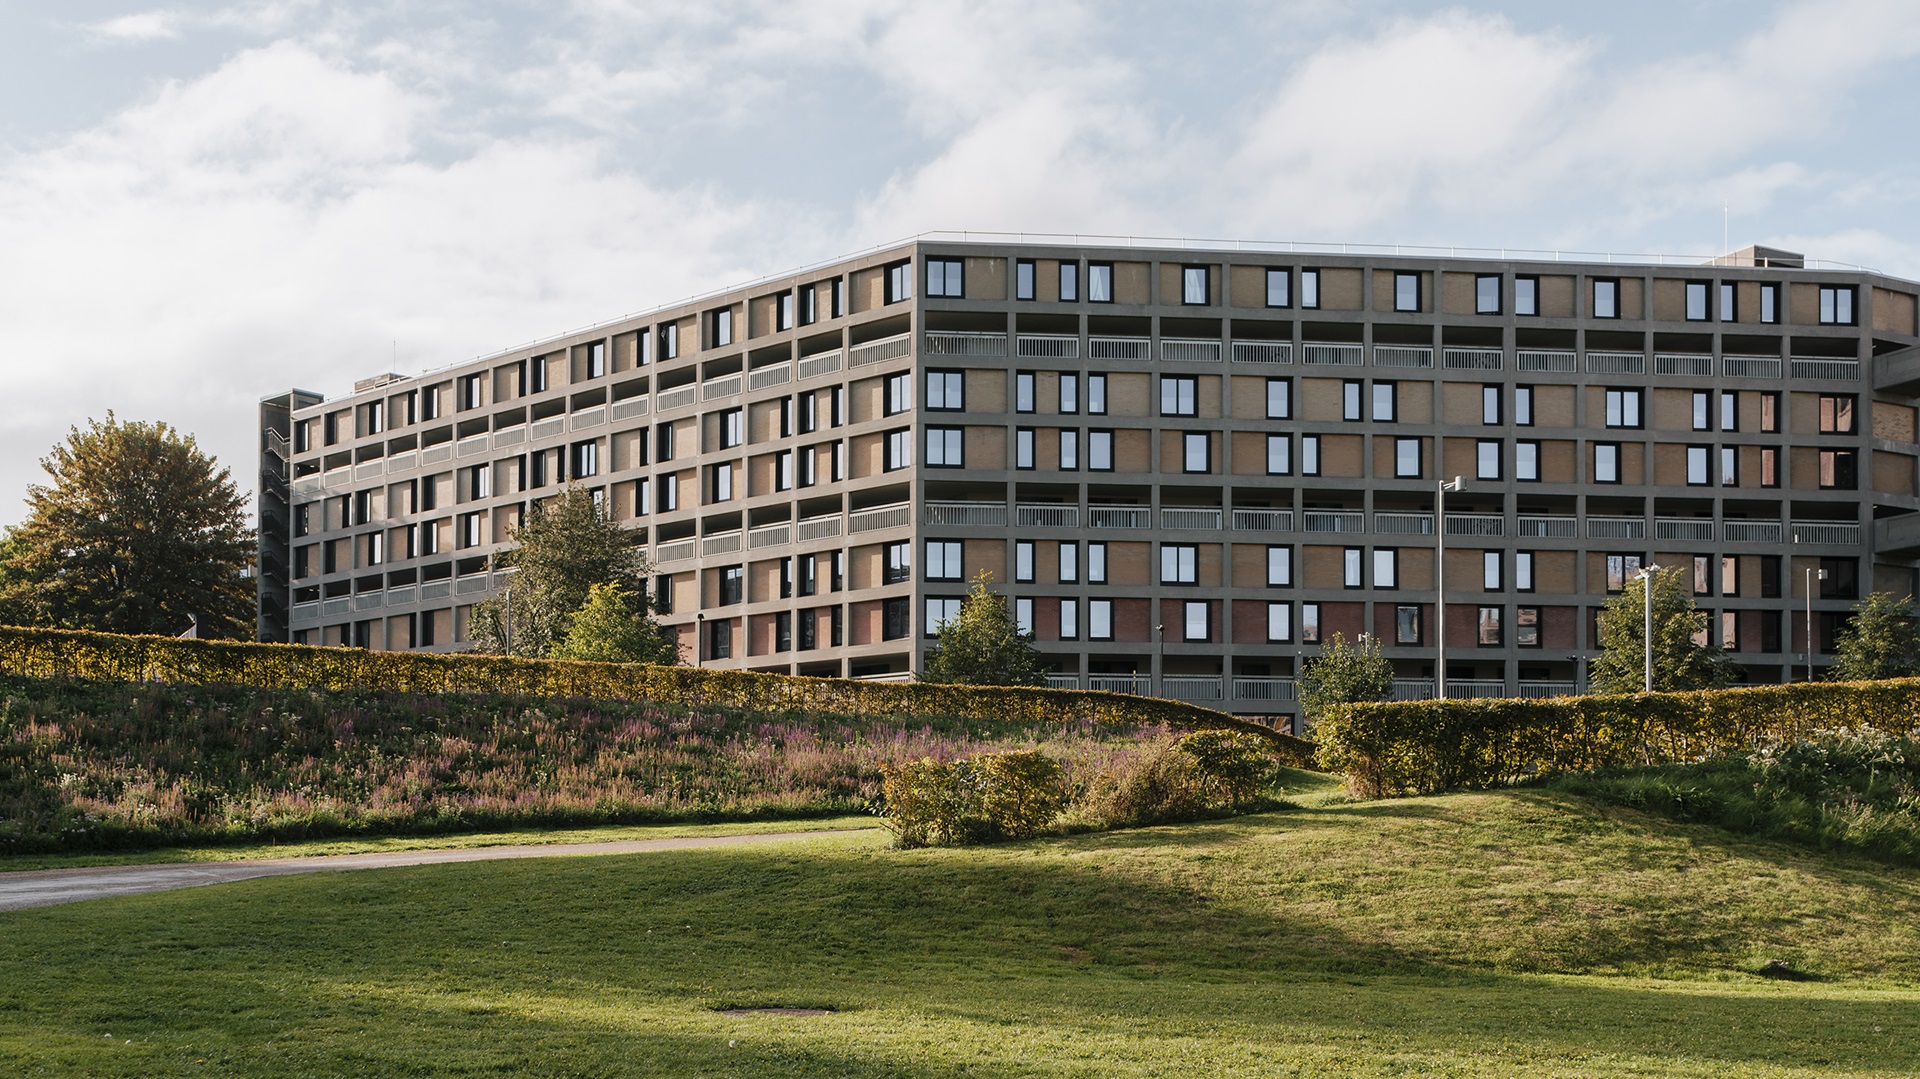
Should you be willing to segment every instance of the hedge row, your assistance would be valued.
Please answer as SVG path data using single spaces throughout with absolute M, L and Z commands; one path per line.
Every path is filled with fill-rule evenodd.
M 474 655 L 371 651 L 347 648 L 226 642 L 0 626 L 0 671 L 36 677 L 247 685 L 266 688 L 381 689 L 417 693 L 493 693 L 647 701 L 768 712 L 829 712 L 846 714 L 987 716 L 1025 723 L 1095 722 L 1104 724 L 1241 731 L 1265 738 L 1284 762 L 1302 767 L 1312 763 L 1313 744 L 1270 728 L 1183 702 L 1094 691 L 880 682 L 680 667 L 540 660 Z
M 1868 726 L 1892 732 L 1914 732 L 1920 721 L 1920 678 L 1866 682 L 1810 683 L 1677 693 L 1568 697 L 1544 700 L 1512 699 L 1441 700 L 1336 706 L 1315 727 L 1321 767 L 1345 774 L 1353 794 L 1375 796 L 1496 787 L 1554 774 L 1697 760 L 1745 751 L 1764 744 L 1801 739 L 1816 729 L 1850 730 Z

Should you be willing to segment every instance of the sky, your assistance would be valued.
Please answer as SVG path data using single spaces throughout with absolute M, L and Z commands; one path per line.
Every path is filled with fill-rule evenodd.
M 1920 150 L 1910 104 L 1920 96 L 1920 5 L 1900 0 L 1664 0 L 1658 3 L 1441 5 L 1323 0 L 1147 4 L 1120 0 L 704 2 L 397 0 L 388 4 L 277 0 L 165 4 L 17 0 L 0 6 L 0 525 L 18 523 L 49 448 L 91 417 L 165 421 L 192 435 L 252 492 L 259 399 L 296 386 L 335 397 L 376 372 L 416 373 L 927 231 L 957 230 L 1698 254 L 1756 242 L 1920 279 Z

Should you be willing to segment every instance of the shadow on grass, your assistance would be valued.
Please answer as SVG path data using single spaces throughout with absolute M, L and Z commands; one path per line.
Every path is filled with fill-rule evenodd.
M 1675 1062 L 1669 1074 L 1749 1073 L 1758 1065 L 1891 1071 L 1920 1066 L 1912 994 L 1852 994 L 1833 986 L 1704 987 L 1474 972 L 1414 958 L 1385 940 L 1357 938 L 1329 918 L 1253 909 L 1218 890 L 1180 836 L 1162 828 L 1157 845 L 1138 833 L 973 850 L 904 852 L 822 843 L 808 851 L 745 849 L 451 866 L 294 878 L 0 916 L 0 1059 L 115 1074 L 152 1074 L 180 1052 L 220 1055 L 234 1074 L 311 1070 L 387 1073 L 850 1075 L 1023 1074 L 1087 1068 L 1090 1060 L 1211 1062 L 1199 1070 L 1264 1074 L 1288 1054 L 1324 1064 L 1373 1053 L 1384 1065 L 1465 1056 L 1499 1072 L 1604 1054 Z M 833 1007 L 840 1015 L 785 1023 L 716 1017 L 710 1009 L 739 1001 Z M 1261 817 L 1187 827 L 1193 843 L 1232 842 L 1260 834 Z M 106 1052 L 102 1031 L 166 1052 Z M 1150 865 L 1129 852 L 1156 845 L 1174 862 Z

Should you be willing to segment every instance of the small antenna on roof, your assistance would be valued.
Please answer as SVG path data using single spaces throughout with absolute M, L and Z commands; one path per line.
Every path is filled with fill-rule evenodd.
M 1723 243 L 1722 248 L 1723 254 L 1730 253 L 1730 201 L 1723 199 Z

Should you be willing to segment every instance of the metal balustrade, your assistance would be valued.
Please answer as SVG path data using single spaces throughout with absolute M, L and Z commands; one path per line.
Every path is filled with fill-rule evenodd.
M 783 524 L 765 526 L 751 530 L 748 534 L 748 549 L 758 549 L 769 546 L 780 545 L 790 542 L 791 529 L 789 525 Z
M 1602 352 L 1588 351 L 1586 355 L 1588 373 L 1605 375 L 1638 374 L 1645 374 L 1645 357 L 1643 353 L 1620 352 Z
M 1375 512 L 1374 517 L 1374 530 L 1377 534 L 1390 535 L 1433 535 L 1433 514 L 1382 512 Z
M 1183 701 L 1216 701 L 1224 699 L 1224 684 L 1221 676 L 1162 676 L 1161 681 L 1162 696 Z
M 923 521 L 930 526 L 973 526 L 1004 527 L 1008 521 L 1007 508 L 1004 503 L 970 502 L 929 502 L 924 505 Z
M 1393 679 L 1390 691 L 1390 699 L 1398 701 L 1431 699 L 1434 695 L 1434 679 Z
M 1505 683 L 1499 680 L 1458 679 L 1449 677 L 1447 681 L 1447 698 L 1454 699 L 1499 698 L 1505 697 Z
M 452 445 L 443 444 L 424 448 L 419 451 L 419 461 L 421 465 L 428 465 L 447 462 L 452 459 Z
M 905 502 L 872 509 L 848 515 L 846 528 L 849 534 L 910 525 L 912 520 L 911 506 Z
M 526 429 L 522 424 L 494 432 L 493 439 L 495 448 L 505 448 L 521 444 L 525 440 Z
M 1151 527 L 1150 519 L 1151 509 L 1142 506 L 1089 505 L 1089 527 L 1096 530 L 1111 529 L 1143 529 Z
M 1722 360 L 1723 375 L 1727 377 L 1742 377 L 1776 379 L 1781 377 L 1782 361 L 1777 357 L 1725 356 Z
M 487 453 L 491 447 L 490 437 L 486 434 L 480 434 L 460 439 L 456 444 L 457 457 L 464 458 Z
M 661 391 L 656 396 L 656 407 L 661 413 L 694 404 L 698 388 L 693 385 Z
M 1021 527 L 1049 527 L 1078 528 L 1078 507 L 1074 505 L 1052 504 L 1016 505 L 1016 526 Z
M 1047 673 L 1046 678 L 1046 688 L 1076 690 L 1080 688 L 1080 677 L 1076 674 L 1069 674 Z
M 1365 514 L 1361 512 L 1344 512 L 1308 510 L 1303 512 L 1304 531 L 1311 532 L 1346 533 L 1360 533 L 1365 531 Z
M 1503 369 L 1504 353 L 1498 349 L 1446 348 L 1443 351 L 1443 368 L 1453 370 L 1499 371 Z
M 590 427 L 601 425 L 606 422 L 606 407 L 602 405 L 580 411 L 572 415 L 569 420 L 570 430 L 577 431 Z
M 1747 542 L 1780 543 L 1782 534 L 1781 525 L 1779 521 L 1752 521 L 1728 520 L 1723 522 L 1723 539 L 1732 542 Z
M 1521 515 L 1518 519 L 1518 536 L 1522 538 L 1565 538 L 1570 539 L 1578 537 L 1578 518 L 1574 516 L 1540 515 Z
M 1710 541 L 1714 538 L 1715 527 L 1712 519 L 1689 519 L 1655 518 L 1655 538 L 1665 540 L 1689 540 Z
M 1576 695 L 1576 683 L 1569 681 L 1555 681 L 1523 680 L 1518 683 L 1518 697 L 1523 698 L 1541 699 Z
M 926 354 L 933 356 L 1002 357 L 1007 356 L 1006 333 L 1000 332 L 927 331 L 924 336 Z
M 1302 346 L 1301 363 L 1311 365 L 1359 366 L 1364 362 L 1364 350 L 1362 345 L 1355 343 L 1304 342 Z
M 731 376 L 715 379 L 701 384 L 701 400 L 708 401 L 737 395 L 742 391 L 744 383 L 743 376 L 736 374 Z
M 1655 353 L 1655 374 L 1697 377 L 1711 377 L 1713 372 L 1713 359 L 1711 355 L 1696 354 Z
M 1433 349 L 1429 346 L 1376 345 L 1373 350 L 1373 363 L 1375 367 L 1414 368 L 1429 369 L 1433 367 Z
M 1138 695 L 1152 695 L 1151 676 L 1140 674 L 1088 674 L 1087 679 L 1087 686 L 1091 690 Z
M 793 379 L 793 364 L 783 363 L 748 372 L 748 389 L 758 390 L 774 386 L 786 384 Z
M 1292 345 L 1286 342 L 1234 341 L 1232 348 L 1232 357 L 1235 362 L 1271 364 L 1293 364 Z
M 657 546 L 655 550 L 654 559 L 655 564 L 662 564 L 685 560 L 694 557 L 697 545 L 694 540 L 686 540 Z
M 1646 539 L 1646 523 L 1644 518 L 1634 517 L 1602 517 L 1588 516 L 1587 521 L 1587 534 L 1589 539 Z
M 861 345 L 849 350 L 847 363 L 850 368 L 869 365 L 906 356 L 911 352 L 912 345 L 910 335 L 902 334 Z M 1002 351 L 997 355 L 1004 355 L 1004 335 L 1000 335 Z
M 1295 679 L 1283 677 L 1252 676 L 1242 677 L 1233 678 L 1234 699 L 1252 701 L 1294 701 L 1298 695 Z
M 1794 357 L 1791 362 L 1791 372 L 1794 379 L 1841 381 L 1859 381 L 1859 366 L 1858 360 L 1804 358 Z
M 796 377 L 802 381 L 823 375 L 838 372 L 841 368 L 843 354 L 839 349 L 802 358 L 796 365 Z
M 1521 349 L 1516 351 L 1515 371 L 1546 373 L 1573 373 L 1577 371 L 1576 354 L 1570 350 Z
M 1217 340 L 1163 338 L 1160 343 L 1160 354 L 1163 361 L 1186 362 L 1219 362 L 1221 358 L 1221 342 Z
M 842 519 L 838 515 L 801 520 L 796 527 L 796 541 L 805 541 L 840 536 L 842 529 Z
M 1232 512 L 1232 526 L 1235 530 L 1250 531 L 1284 531 L 1289 532 L 1294 530 L 1294 515 L 1292 510 L 1260 509 L 1249 509 L 1235 508 Z
M 420 585 L 419 593 L 421 601 L 450 598 L 451 592 L 451 581 L 440 581 L 426 582 Z
M 375 479 L 385 474 L 385 466 L 383 461 L 376 460 L 360 464 L 354 467 L 354 479 L 357 481 Z
M 1089 339 L 1089 358 L 1100 360 L 1144 361 L 1149 358 L 1150 341 L 1145 338 L 1094 336 Z
M 1161 513 L 1161 527 L 1167 529 L 1189 529 L 1216 530 L 1221 527 L 1222 514 L 1219 508 L 1184 508 L 1162 508 Z
M 536 422 L 528 426 L 528 437 L 530 441 L 539 441 L 563 434 L 565 429 L 565 416 L 558 416 Z M 689 387 L 687 393 L 691 394 L 693 387 Z
M 1861 541 L 1859 524 L 1847 522 L 1804 522 L 1796 521 L 1791 524 L 1793 544 L 1804 544 L 1857 546 Z
M 700 551 L 703 556 L 734 553 L 741 549 L 741 533 L 736 531 L 703 537 L 700 546 Z
M 625 400 L 614 402 L 611 406 L 610 416 L 614 421 L 640 417 L 648 414 L 650 405 L 650 399 L 646 394 Z
M 1503 537 L 1505 532 L 1505 519 L 1503 515 L 1493 514 L 1451 514 L 1446 514 L 1445 527 L 1447 536 L 1478 537 Z
M 1019 358 L 1044 359 L 1077 359 L 1079 354 L 1079 337 L 1075 335 L 1043 334 L 1019 334 L 1016 343 L 1016 353 Z

